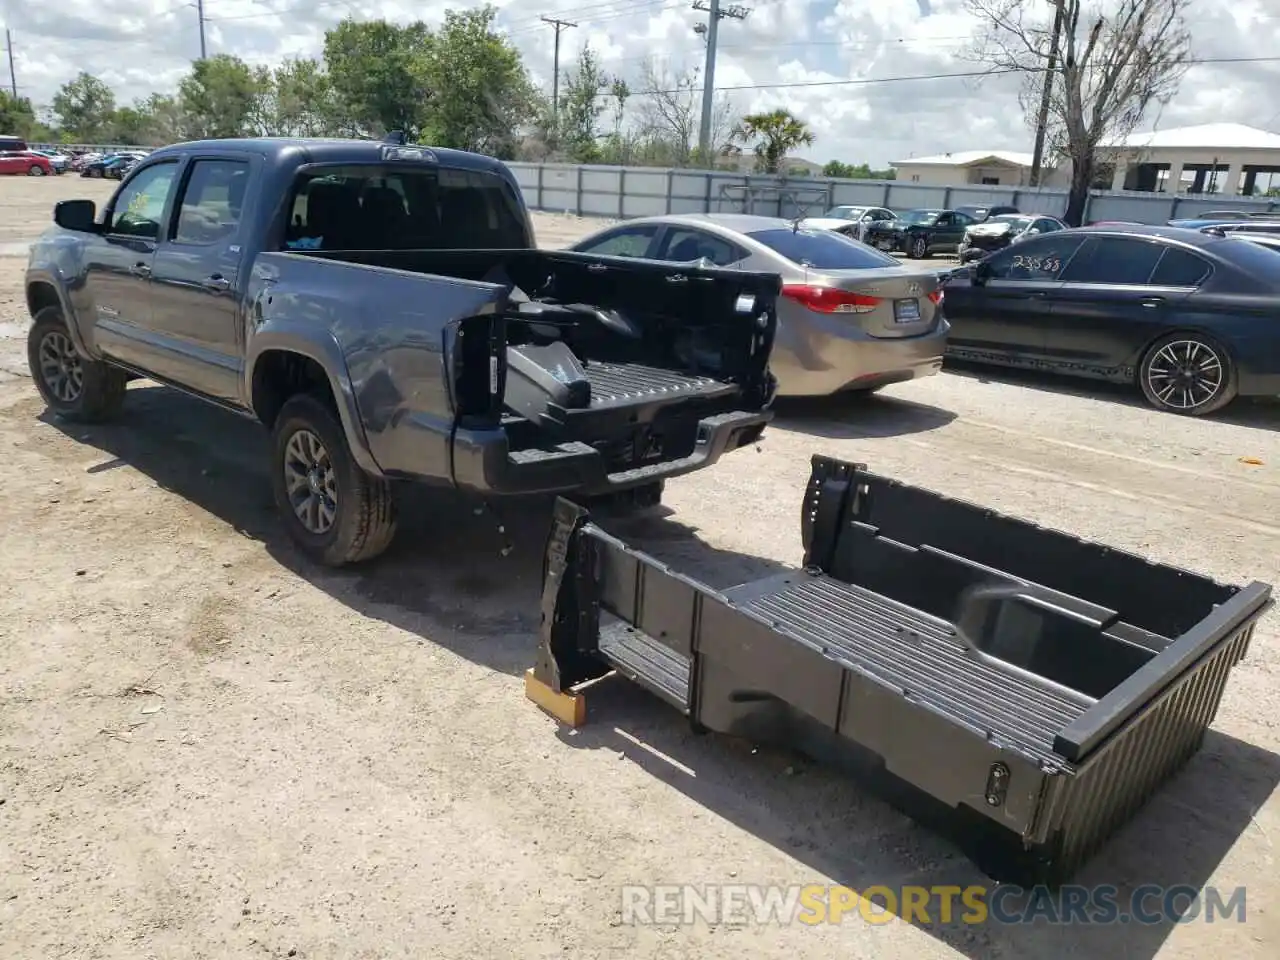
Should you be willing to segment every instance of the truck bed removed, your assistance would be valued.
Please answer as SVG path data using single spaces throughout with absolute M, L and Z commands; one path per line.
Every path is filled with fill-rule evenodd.
M 664 698 L 702 728 L 790 747 L 849 766 L 891 802 L 954 839 L 982 869 L 1003 882 L 1058 883 L 1070 876 L 1195 753 L 1216 713 L 1230 668 L 1245 655 L 1255 622 L 1271 601 L 1269 584 L 1227 585 L 867 472 L 865 467 L 815 456 L 803 510 L 804 567 L 720 592 L 678 573 L 602 531 L 577 505 L 561 499 L 548 547 L 540 652 L 529 686 L 560 693 L 615 670 Z

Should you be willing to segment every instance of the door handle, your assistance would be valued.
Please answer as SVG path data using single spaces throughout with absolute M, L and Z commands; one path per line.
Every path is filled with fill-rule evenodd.
M 588 273 L 605 273 L 608 269 L 607 265 L 596 263 L 592 263 L 587 266 Z
M 665 277 L 665 281 L 669 283 L 686 283 L 688 279 L 684 274 L 676 274 L 674 275 L 669 275 Z
M 220 275 L 214 275 L 202 281 L 202 285 L 208 289 L 217 292 L 225 292 L 230 288 L 231 284 L 228 279 Z
M 1141 303 L 1144 308 L 1154 309 L 1160 306 L 1164 303 L 1164 298 L 1160 297 L 1150 297 L 1142 299 Z
M 145 278 L 150 277 L 152 271 L 150 266 L 143 262 L 139 262 L 130 267 L 129 272 L 136 276 Z

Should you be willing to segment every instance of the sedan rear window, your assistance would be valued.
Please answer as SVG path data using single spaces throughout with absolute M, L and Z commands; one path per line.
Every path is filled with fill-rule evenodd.
M 792 262 L 817 269 L 867 269 L 898 265 L 899 260 L 831 231 L 814 231 L 783 229 L 771 229 L 747 233 L 752 239 L 765 245 Z

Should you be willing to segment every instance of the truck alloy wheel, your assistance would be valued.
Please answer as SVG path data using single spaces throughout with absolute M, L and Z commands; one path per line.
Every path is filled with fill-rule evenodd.
M 369 559 L 383 552 L 393 539 L 396 522 L 391 489 L 387 481 L 365 474 L 351 454 L 342 425 L 329 399 L 302 393 L 286 402 L 274 424 L 272 482 L 277 507 L 292 538 L 313 560 L 334 567 Z
M 1170 335 L 1156 342 L 1146 354 L 1139 369 L 1139 384 L 1149 403 L 1158 409 L 1193 416 L 1209 414 L 1224 407 L 1236 396 L 1235 370 L 1226 350 L 1201 335 L 1188 333 Z
M 36 315 L 28 336 L 28 358 L 30 371 L 38 390 L 50 409 L 67 420 L 83 422 L 101 422 L 112 418 L 119 413 L 125 398 L 127 374 L 103 362 L 84 358 L 77 352 L 59 307 L 42 308 Z

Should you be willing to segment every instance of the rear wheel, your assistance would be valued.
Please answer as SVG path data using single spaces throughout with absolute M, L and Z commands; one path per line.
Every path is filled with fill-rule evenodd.
M 1169 335 L 1153 344 L 1143 359 L 1138 372 L 1139 385 L 1149 403 L 1158 409 L 1183 415 L 1200 416 L 1215 412 L 1228 405 L 1237 395 L 1236 373 L 1229 354 L 1223 347 L 1201 334 L 1181 333 Z
M 290 536 L 308 556 L 322 564 L 335 567 L 372 559 L 386 550 L 395 536 L 396 516 L 390 483 L 363 472 L 353 458 L 340 420 L 330 404 L 315 395 L 300 394 L 287 401 L 274 422 L 271 471 L 274 499 Z
M 36 314 L 28 338 L 28 357 L 30 371 L 38 390 L 50 409 L 66 420 L 78 422 L 102 422 L 118 415 L 125 399 L 127 376 L 124 372 L 103 362 L 84 358 L 77 352 L 59 307 L 45 307 Z

